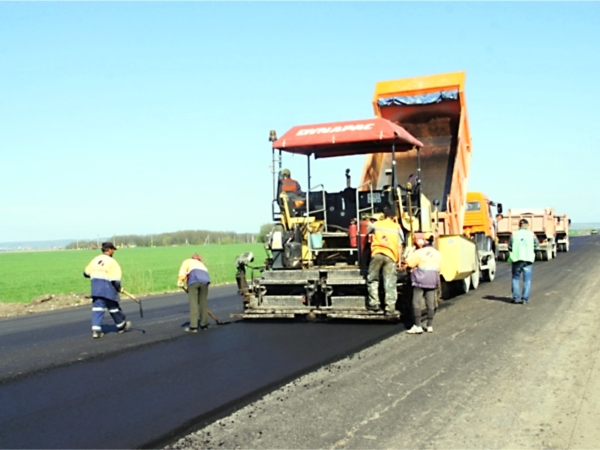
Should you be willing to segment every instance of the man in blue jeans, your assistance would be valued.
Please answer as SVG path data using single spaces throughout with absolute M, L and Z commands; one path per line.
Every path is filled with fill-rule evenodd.
M 532 269 L 535 258 L 535 252 L 539 247 L 539 243 L 537 238 L 533 232 L 528 229 L 529 224 L 526 219 L 521 219 L 519 222 L 520 229 L 513 233 L 509 241 L 509 262 L 512 262 L 512 302 L 516 304 L 528 304 L 531 287 Z M 520 284 L 521 274 L 523 274 L 523 285 L 522 294 L 520 291 Z

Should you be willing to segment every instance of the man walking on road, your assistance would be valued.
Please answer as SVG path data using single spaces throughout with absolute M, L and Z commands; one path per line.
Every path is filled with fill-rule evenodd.
M 406 332 L 410 334 L 420 334 L 424 331 L 421 325 L 421 306 L 424 297 L 427 309 L 427 332 L 433 332 L 432 324 L 435 313 L 435 295 L 439 282 L 439 277 L 442 259 L 439 251 L 432 246 L 435 237 L 430 233 L 426 233 L 423 238 L 416 240 L 417 249 L 408 256 L 406 263 L 408 267 L 412 269 L 411 274 L 411 280 L 413 288 L 413 302 L 414 326 Z
M 190 320 L 189 327 L 185 328 L 185 332 L 194 333 L 198 333 L 198 321 L 200 316 L 200 329 L 208 329 L 208 290 L 210 282 L 210 277 L 207 268 L 198 254 L 194 254 L 191 258 L 187 259 L 183 262 L 179 271 L 178 282 L 178 286 L 184 289 L 188 294 L 190 310 Z
M 535 252 L 539 247 L 539 243 L 537 238 L 533 232 L 528 229 L 529 224 L 526 219 L 521 219 L 519 222 L 520 229 L 512 234 L 509 241 L 509 257 L 508 261 L 512 263 L 512 303 L 519 304 L 527 304 L 529 301 L 531 287 L 532 269 L 535 258 Z M 521 273 L 523 276 L 523 288 L 521 293 L 520 286 Z
M 101 247 L 103 253 L 92 260 L 84 270 L 84 276 L 91 279 L 92 313 L 92 337 L 96 339 L 100 338 L 104 335 L 102 331 L 102 321 L 107 308 L 116 325 L 118 333 L 123 333 L 131 327 L 131 321 L 126 321 L 126 317 L 121 308 L 119 303 L 120 299 L 119 292 L 122 292 L 121 281 L 122 274 L 120 266 L 113 258 L 116 247 L 110 242 L 104 242 Z
M 383 278 L 385 295 L 385 314 L 389 315 L 395 313 L 397 296 L 397 274 L 396 270 L 403 248 L 404 237 L 401 228 L 395 220 L 394 208 L 387 207 L 384 212 L 385 218 L 372 223 L 368 229 L 368 234 L 372 232 L 371 255 L 367 278 L 367 282 L 369 298 L 367 308 L 372 311 L 380 310 L 379 287 L 379 279 L 381 273 Z

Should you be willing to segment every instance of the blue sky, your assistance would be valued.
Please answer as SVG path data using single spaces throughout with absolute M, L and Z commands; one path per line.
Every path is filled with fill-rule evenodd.
M 600 3 L 528 3 L 294 2 L 66 3 L 0 3 L 0 242 L 58 239 L 82 239 L 119 234 L 149 234 L 187 229 L 216 229 L 255 233 L 270 217 L 272 187 L 269 130 L 274 129 L 281 135 L 294 125 L 373 117 L 371 101 L 376 81 L 466 70 L 466 92 L 473 150 L 469 189 L 483 191 L 507 208 L 551 206 L 578 222 L 600 222 L 594 199 L 598 198 L 599 151 L 600 57 Z M 364 158 L 315 162 L 313 166 L 313 184 L 322 183 L 334 192 L 345 187 L 344 168 L 350 167 L 357 183 Z M 304 186 L 305 157 L 289 157 L 285 163 Z

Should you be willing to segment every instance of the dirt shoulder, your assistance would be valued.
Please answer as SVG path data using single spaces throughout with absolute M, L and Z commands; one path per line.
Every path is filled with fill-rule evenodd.
M 5 318 L 57 310 L 85 305 L 91 305 L 91 296 L 87 294 L 70 293 L 57 295 L 53 294 L 46 294 L 36 297 L 30 303 L 10 302 L 0 302 L 0 318 Z M 172 294 L 182 292 L 179 290 L 172 290 L 159 293 L 145 294 L 135 294 L 135 298 L 145 298 L 153 296 Z M 214 287 L 230 285 L 233 283 L 222 283 L 220 284 L 215 284 Z M 121 294 L 122 298 L 125 296 Z
M 82 294 L 71 294 L 61 295 L 45 294 L 34 299 L 28 303 L 11 302 L 7 303 L 0 302 L 0 318 L 4 318 L 36 313 L 52 311 L 60 309 L 74 307 L 82 305 L 90 304 L 92 298 L 88 295 Z
M 91 296 L 88 294 L 79 294 L 71 293 L 61 295 L 47 294 L 37 297 L 28 303 L 13 302 L 5 303 L 0 301 L 0 318 L 5 318 L 57 310 L 85 305 L 91 305 Z M 150 295 L 136 295 L 136 297 L 144 298 Z M 168 294 L 168 291 L 163 294 Z

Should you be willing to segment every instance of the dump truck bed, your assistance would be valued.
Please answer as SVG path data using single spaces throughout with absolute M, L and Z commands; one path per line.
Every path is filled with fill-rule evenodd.
M 400 183 L 404 184 L 412 174 L 417 173 L 418 157 L 422 163 L 420 176 L 423 194 L 432 201 L 440 200 L 442 234 L 461 234 L 463 226 L 471 152 L 470 138 L 464 90 L 465 72 L 445 74 L 379 82 L 376 86 L 373 102 L 373 106 L 376 116 L 384 118 L 401 125 L 410 133 L 422 142 L 423 146 L 418 155 L 417 150 L 396 155 L 396 175 Z M 361 184 L 370 181 L 378 188 L 389 183 L 385 170 L 392 167 L 391 153 L 368 155 L 363 170 Z

